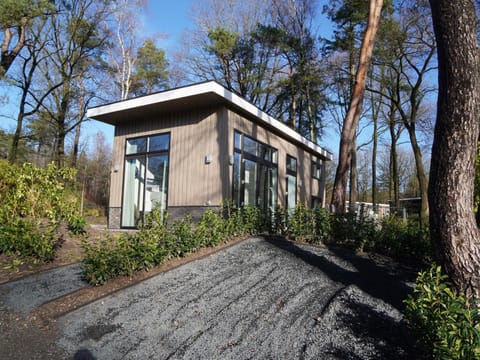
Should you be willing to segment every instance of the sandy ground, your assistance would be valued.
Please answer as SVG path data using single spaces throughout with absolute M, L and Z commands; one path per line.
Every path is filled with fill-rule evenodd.
M 0 357 L 12 359 L 52 359 L 73 358 L 73 354 L 80 349 L 87 349 L 98 359 L 360 359 L 415 359 L 412 344 L 401 315 L 402 301 L 411 289 L 412 274 L 402 269 L 386 258 L 354 255 L 347 252 L 297 244 L 277 239 L 252 238 L 221 249 L 207 249 L 191 258 L 177 260 L 147 273 L 139 273 L 130 278 L 120 278 L 101 287 L 89 287 L 80 277 L 80 266 L 75 264 L 47 269 L 0 285 Z

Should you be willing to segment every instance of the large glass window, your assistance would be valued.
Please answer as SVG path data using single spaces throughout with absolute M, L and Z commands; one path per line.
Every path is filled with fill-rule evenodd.
M 122 227 L 138 227 L 143 221 L 145 214 L 156 208 L 161 210 L 165 210 L 167 205 L 169 149 L 170 137 L 169 133 L 138 138 L 127 139 L 126 144 L 126 148 L 122 213 Z
M 297 159 L 287 154 L 286 163 L 287 176 L 286 181 L 286 206 L 289 211 L 293 210 L 296 206 L 297 188 Z
M 236 205 L 241 206 L 249 205 L 259 207 L 262 211 L 273 210 L 277 202 L 277 150 L 271 147 L 237 131 L 234 131 L 234 146 L 235 150 L 234 154 L 233 183 L 233 198 Z

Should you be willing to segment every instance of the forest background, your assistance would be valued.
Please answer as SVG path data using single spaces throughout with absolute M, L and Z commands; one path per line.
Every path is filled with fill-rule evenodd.
M 347 111 L 358 59 L 358 52 L 368 16 L 368 2 L 357 0 L 318 1 L 314 0 L 208 1 L 179 1 L 177 5 L 135 0 L 103 1 L 81 0 L 59 1 L 6 1 L 0 5 L 3 74 L 0 84 L 1 103 L 0 156 L 14 162 L 31 162 L 43 166 L 49 162 L 76 167 L 91 207 L 101 211 L 106 208 L 113 129 L 85 118 L 85 110 L 89 107 L 201 81 L 214 79 L 242 96 L 263 110 L 294 128 L 303 135 L 336 154 L 343 120 Z M 350 202 L 392 203 L 398 206 L 401 198 L 419 197 L 426 199 L 426 183 L 421 181 L 427 177 L 435 114 L 436 86 L 435 44 L 429 5 L 426 1 L 388 1 L 384 6 L 353 156 L 348 191 Z M 331 186 L 336 164 L 331 163 L 328 172 Z

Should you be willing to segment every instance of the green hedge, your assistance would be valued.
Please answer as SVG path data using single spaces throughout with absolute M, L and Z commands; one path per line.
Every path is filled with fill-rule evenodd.
M 174 257 L 184 256 L 203 247 L 215 246 L 234 236 L 267 233 L 285 236 L 295 240 L 315 244 L 323 243 L 351 248 L 356 251 L 375 251 L 399 259 L 422 261 L 429 258 L 430 251 L 428 234 L 417 226 L 405 223 L 395 218 L 390 218 L 379 221 L 374 218 L 348 214 L 340 216 L 331 214 L 322 208 L 310 209 L 300 203 L 290 214 L 279 206 L 275 211 L 262 214 L 258 208 L 248 206 L 238 209 L 227 203 L 219 214 L 211 210 L 204 213 L 198 223 L 194 223 L 190 217 L 176 221 L 167 226 L 168 214 L 163 214 L 156 210 L 152 212 L 146 217 L 144 226 L 134 235 L 107 240 L 91 246 L 100 247 L 99 251 L 90 251 L 88 242 L 84 244 L 87 255 L 85 259 L 86 268 L 85 275 L 92 284 L 100 283 L 111 277 L 129 273 L 139 269 L 147 269 L 160 263 L 164 260 Z M 118 267 L 118 271 L 114 269 L 101 270 L 102 277 L 95 273 L 96 256 L 114 260 L 99 259 L 100 268 L 104 269 L 105 263 Z M 122 259 L 131 253 L 132 259 Z M 118 252 L 124 255 L 109 254 Z M 130 250 L 128 244 L 135 248 Z
M 232 237 L 246 234 L 251 235 L 255 234 L 259 231 L 255 227 L 260 225 L 258 209 L 250 208 L 236 209 L 229 206 L 222 210 L 228 216 L 227 218 L 211 210 L 206 211 L 195 225 L 190 216 L 167 225 L 168 219 L 168 214 L 163 214 L 158 210 L 154 210 L 146 216 L 145 224 L 137 233 L 129 235 L 125 234 L 115 237 L 109 236 L 105 239 L 93 243 L 84 241 L 82 245 L 85 251 L 83 275 L 90 284 L 97 285 L 117 276 L 128 275 L 135 271 L 142 270 L 147 270 L 171 258 L 182 257 L 203 247 L 211 247 L 227 241 Z

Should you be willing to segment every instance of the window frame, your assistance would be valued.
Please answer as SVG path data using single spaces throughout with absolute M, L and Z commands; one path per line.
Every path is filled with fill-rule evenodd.
M 145 172 L 148 167 L 148 157 L 150 156 L 167 155 L 167 167 L 166 182 L 167 194 L 165 202 L 165 211 L 168 207 L 168 192 L 170 187 L 169 183 L 170 175 L 170 155 L 172 139 L 171 131 L 130 137 L 125 139 L 123 164 L 122 185 L 121 210 L 120 215 L 120 228 L 127 229 L 137 229 L 139 226 L 124 226 L 123 224 L 125 189 L 126 163 L 128 159 L 138 158 L 142 157 L 145 161 Z M 167 150 L 158 150 L 150 151 L 150 137 L 161 136 L 162 135 L 168 135 L 168 146 Z M 130 140 L 141 139 L 143 138 L 147 138 L 146 151 L 127 154 L 128 142 Z M 146 185 L 146 177 L 142 195 L 141 193 L 143 207 L 142 212 L 142 216 L 139 222 L 143 223 L 145 219 L 145 211 Z
M 235 157 L 235 154 L 239 154 L 240 158 L 240 166 L 239 171 L 240 183 L 238 187 L 238 195 L 235 191 L 235 164 L 233 164 L 232 175 L 232 195 L 231 197 L 235 205 L 240 206 L 238 207 L 244 206 L 245 202 L 243 195 L 245 190 L 244 175 L 245 160 L 254 161 L 257 165 L 257 173 L 262 165 L 267 167 L 276 171 L 276 185 L 275 194 L 276 202 L 278 202 L 278 149 L 268 144 L 258 140 L 248 135 L 241 131 L 234 129 L 233 136 L 233 148 L 234 152 L 233 156 Z M 255 143 L 255 154 L 246 151 L 244 146 L 245 138 Z M 260 156 L 259 150 L 261 146 L 267 148 L 269 153 L 268 160 L 264 157 Z M 256 186 L 255 197 L 257 200 L 259 196 L 259 186 Z M 258 205 L 255 201 L 255 206 L 258 207 Z M 239 139 L 239 144 L 237 144 L 237 139 Z M 239 201 L 239 205 L 235 203 L 237 201 Z

